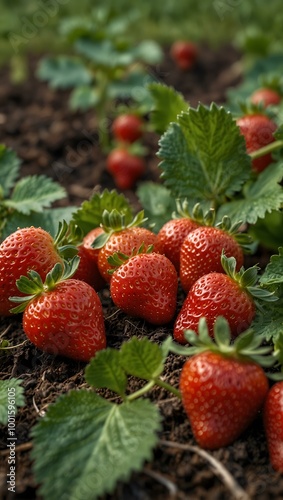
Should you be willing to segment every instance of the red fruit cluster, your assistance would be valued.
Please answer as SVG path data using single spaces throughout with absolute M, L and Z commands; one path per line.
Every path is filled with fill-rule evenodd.
M 264 88 L 266 87 L 258 89 L 254 91 L 250 98 L 251 103 L 257 105 L 261 105 L 265 108 L 271 105 L 278 105 L 281 101 L 281 95 L 275 90 L 271 88 Z

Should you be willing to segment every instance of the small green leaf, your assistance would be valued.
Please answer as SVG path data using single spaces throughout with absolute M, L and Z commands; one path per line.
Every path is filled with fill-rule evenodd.
M 156 234 L 160 229 L 168 220 L 172 218 L 172 214 L 176 209 L 176 202 L 169 190 L 165 186 L 148 181 L 150 182 L 144 182 L 139 185 L 137 189 L 137 195 L 141 204 L 144 209 L 145 216 L 148 220 L 148 225 Z
M 255 224 L 258 218 L 264 218 L 265 214 L 273 210 L 277 210 L 281 208 L 283 201 L 283 191 L 281 185 L 279 184 L 283 176 L 283 162 L 278 162 L 271 165 L 258 175 L 258 177 L 256 181 L 243 189 L 243 198 L 223 204 L 219 209 L 217 213 L 217 218 L 218 220 L 227 214 L 233 222 L 236 221 L 241 220 L 250 224 Z
M 111 40 L 107 39 L 96 41 L 90 40 L 92 39 L 83 38 L 77 40 L 74 45 L 77 53 L 84 56 L 96 65 L 101 67 L 112 68 L 127 67 L 135 61 L 135 55 L 133 49 L 127 50 L 117 50 L 114 44 Z
M 122 344 L 121 351 L 121 363 L 125 371 L 129 374 L 143 379 L 150 380 L 159 376 L 163 369 L 163 355 L 162 351 L 158 345 L 150 341 L 146 337 L 140 340 L 136 337 L 133 337 L 130 341 Z
M 15 210 L 20 213 L 28 215 L 33 211 L 36 212 L 41 212 L 44 207 L 49 207 L 55 201 L 64 198 L 66 195 L 66 191 L 61 185 L 49 178 L 43 175 L 35 176 L 27 176 L 21 179 L 15 186 L 10 199 L 5 201 L 5 205 Z
M 12 378 L 8 380 L 0 380 L 0 424 L 7 425 L 10 415 L 13 419 L 17 413 L 17 409 L 25 405 L 24 389 L 21 385 L 22 381 L 21 379 Z M 11 438 L 15 435 L 8 432 L 8 433 Z
M 18 176 L 21 162 L 14 151 L 6 147 L 2 144 L 0 144 L 0 185 L 3 191 L 4 198 L 8 196 L 12 187 L 13 187 Z
M 114 391 L 120 395 L 124 395 L 127 385 L 127 377 L 121 363 L 121 356 L 120 351 L 112 348 L 108 348 L 98 352 L 94 358 L 90 362 L 86 368 L 85 373 L 85 377 L 88 384 L 96 388 L 107 388 Z
M 40 484 L 39 493 L 46 500 L 57 498 L 64 500 L 93 500 L 106 493 L 111 493 L 118 481 L 127 481 L 132 471 L 140 470 L 145 460 L 149 460 L 152 455 L 152 451 L 157 442 L 157 432 L 160 428 L 160 417 L 157 407 L 147 400 L 139 400 L 119 405 L 112 404 L 91 391 L 81 390 L 71 392 L 60 397 L 57 402 L 49 407 L 46 414 L 32 430 L 33 446 L 34 473 L 36 482 Z
M 58 56 L 56 57 L 45 58 L 41 60 L 37 70 L 37 75 L 40 79 L 48 82 L 52 88 L 68 89 L 82 85 L 87 85 L 91 83 L 92 79 L 91 74 L 83 63 L 77 59 L 65 56 Z
M 147 64 L 155 64 L 160 63 L 163 57 L 163 52 L 159 44 L 156 42 L 152 40 L 144 40 L 141 42 L 133 49 L 134 55 L 136 59 L 141 61 Z
M 124 213 L 128 222 L 132 221 L 132 210 L 128 201 L 123 194 L 119 194 L 116 190 L 109 191 L 106 189 L 101 193 L 96 193 L 88 200 L 83 202 L 81 206 L 73 215 L 73 219 L 82 230 L 85 235 L 94 228 L 99 226 L 102 222 L 102 215 L 105 209 L 106 210 L 110 211 L 115 208 L 120 212 Z
M 260 283 L 267 286 L 277 284 L 283 284 L 283 246 L 278 249 L 278 255 L 272 255 L 269 262 L 266 267 L 260 279 Z
M 157 133 L 161 134 L 165 132 L 170 123 L 177 120 L 177 115 L 184 111 L 188 111 L 189 104 L 185 100 L 182 94 L 178 92 L 172 87 L 159 83 L 155 82 L 148 85 L 147 87 L 153 99 L 153 107 L 150 114 L 150 122 Z
M 172 123 L 161 138 L 158 155 L 161 159 L 160 167 L 162 171 L 161 175 L 166 187 L 172 191 L 173 196 L 180 198 L 187 198 L 193 205 L 199 202 L 206 202 L 209 208 L 223 203 L 223 198 L 232 196 L 241 190 L 244 182 L 248 180 L 251 174 L 251 161 L 246 152 L 245 142 L 231 114 L 222 107 L 217 107 L 213 102 L 209 109 L 201 105 L 196 109 L 191 108 L 186 112 L 182 112 L 178 117 L 176 123 Z
M 74 111 L 78 110 L 85 111 L 96 106 L 100 103 L 102 96 L 98 89 L 94 88 L 90 86 L 85 85 L 77 87 L 73 90 L 70 96 L 69 105 L 70 103 L 70 109 Z

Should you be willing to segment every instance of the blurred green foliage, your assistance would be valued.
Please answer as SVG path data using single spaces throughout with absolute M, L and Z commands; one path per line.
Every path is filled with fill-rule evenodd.
M 131 32 L 135 40 L 149 37 L 163 43 L 169 43 L 177 38 L 183 38 L 192 39 L 196 41 L 205 40 L 213 44 L 218 44 L 224 41 L 229 41 L 240 45 L 248 51 L 264 53 L 268 50 L 282 50 L 282 40 L 283 11 L 281 0 L 244 2 L 244 0 L 203 0 L 199 3 L 192 0 L 154 0 L 137 0 L 133 3 L 128 0 L 95 0 L 31 0 L 0 0 L 0 62 L 30 51 L 55 51 L 62 50 L 62 43 L 57 34 L 57 23 L 66 17 L 86 15 L 92 10 L 100 6 L 112 6 L 119 10 L 121 14 L 129 15 L 133 9 L 139 10 L 140 16 Z

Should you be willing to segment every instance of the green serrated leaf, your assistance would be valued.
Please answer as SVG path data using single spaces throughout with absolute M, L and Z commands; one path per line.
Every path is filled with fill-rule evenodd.
M 24 389 L 21 385 L 22 381 L 21 379 L 12 378 L 8 380 L 0 380 L 0 424 L 7 425 L 10 415 L 13 419 L 17 413 L 17 409 L 25 405 Z M 13 437 L 13 435 L 10 436 Z
M 51 208 L 49 209 L 45 208 L 43 212 L 37 213 L 32 213 L 29 215 L 20 214 L 16 212 L 13 213 L 7 221 L 5 226 L 1 235 L 1 239 L 5 238 L 19 228 L 23 228 L 29 226 L 40 227 L 48 232 L 53 236 L 55 236 L 58 228 L 58 222 L 64 219 L 68 222 L 70 221 L 74 212 L 78 208 L 70 206 L 71 207 L 57 208 Z
M 59 56 L 55 57 L 49 57 L 41 60 L 37 70 L 37 76 L 42 80 L 47 81 L 52 88 L 68 89 L 82 85 L 86 85 L 90 84 L 92 80 L 92 76 L 91 74 L 83 63 L 77 59 L 66 56 Z
M 112 404 L 89 390 L 72 391 L 68 394 L 60 397 L 55 404 L 49 407 L 46 416 L 32 429 L 34 469 L 35 478 L 40 487 L 40 494 L 46 500 L 57 498 L 64 500 L 93 500 L 106 493 L 111 493 L 114 489 L 117 482 L 127 480 L 131 472 L 140 469 L 145 461 L 151 458 L 153 448 L 157 441 L 157 432 L 160 428 L 160 416 L 157 408 L 147 400 L 139 400 L 119 405 Z
M 221 219 L 224 215 L 228 215 L 233 222 L 241 220 L 250 224 L 255 224 L 258 218 L 264 218 L 265 214 L 274 210 L 278 210 L 281 206 L 283 202 L 283 191 L 282 187 L 279 183 L 283 176 L 283 162 L 278 162 L 271 165 L 262 172 L 254 183 L 252 183 L 243 190 L 243 198 L 238 200 L 232 201 L 228 203 L 224 203 L 219 209 L 217 213 L 217 220 Z
M 172 123 L 161 138 L 158 155 L 162 160 L 159 166 L 162 171 L 161 175 L 165 184 L 172 192 L 173 196 L 181 198 L 188 198 L 193 205 L 198 202 L 206 202 L 209 208 L 221 204 L 226 196 L 231 197 L 241 190 L 244 183 L 251 176 L 251 161 L 246 152 L 245 142 L 231 114 L 222 107 L 217 107 L 213 102 L 209 109 L 202 105 L 196 109 L 190 108 L 188 112 L 183 112 L 178 116 L 177 123 Z
M 90 362 L 86 368 L 85 373 L 85 377 L 88 384 L 96 388 L 107 388 L 114 391 L 120 395 L 124 395 L 127 385 L 127 377 L 121 363 L 121 356 L 120 351 L 112 348 L 108 348 L 98 352 L 94 358 Z
M 177 115 L 183 111 L 187 111 L 189 106 L 189 102 L 186 102 L 182 94 L 178 92 L 172 87 L 160 83 L 154 82 L 147 87 L 153 99 L 153 107 L 150 114 L 150 122 L 157 133 L 161 134 L 165 132 L 171 122 L 177 121 Z
M 122 344 L 121 351 L 121 363 L 125 371 L 129 374 L 147 380 L 151 380 L 160 375 L 163 370 L 163 355 L 162 351 L 158 345 L 150 341 L 146 337 L 140 340 L 136 337 L 133 337 L 130 341 Z
M 28 215 L 32 212 L 41 212 L 43 208 L 48 207 L 55 201 L 63 198 L 66 196 L 66 192 L 64 188 L 56 182 L 49 178 L 43 175 L 35 176 L 27 176 L 21 179 L 15 186 L 10 199 L 5 201 L 5 205 L 15 210 L 20 213 Z
M 282 298 L 277 301 L 268 303 L 264 307 L 264 312 L 258 311 L 254 320 L 251 325 L 251 328 L 259 335 L 268 341 L 272 340 L 274 343 L 282 333 L 283 329 L 283 300 Z
M 268 286 L 271 285 L 283 283 L 283 249 L 281 246 L 278 250 L 279 255 L 272 255 L 269 262 L 259 280 L 261 284 Z
M 90 200 L 83 202 L 81 206 L 73 215 L 73 219 L 81 229 L 85 235 L 94 228 L 99 226 L 102 222 L 102 215 L 105 209 L 106 210 L 110 211 L 116 208 L 119 212 L 124 213 L 128 223 L 132 220 L 132 210 L 128 201 L 123 194 L 119 194 L 116 190 L 109 191 L 106 189 L 101 193 L 95 193 Z
M 6 147 L 2 144 L 0 144 L 0 185 L 2 189 L 2 195 L 5 197 L 9 195 L 10 191 L 13 187 L 19 174 L 19 172 L 21 161 L 17 156 L 14 151 Z

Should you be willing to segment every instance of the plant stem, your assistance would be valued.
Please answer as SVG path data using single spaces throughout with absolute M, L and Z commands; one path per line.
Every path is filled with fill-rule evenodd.
M 140 389 L 126 397 L 126 401 L 131 401 L 136 399 L 144 395 L 155 385 L 157 385 L 167 390 L 173 394 L 180 399 L 181 399 L 181 394 L 179 390 L 167 383 L 163 381 L 159 378 L 151 380 L 149 382 Z
M 255 159 L 265 155 L 266 154 L 270 153 L 275 150 L 280 148 L 283 147 L 283 140 L 278 140 L 276 141 L 271 143 L 253 152 L 249 153 L 249 157 L 250 155 L 251 159 Z
M 174 387 L 158 378 L 159 379 L 155 379 L 155 382 L 158 386 L 163 388 L 167 390 L 173 394 L 180 399 L 182 399 L 182 397 L 180 391 Z

